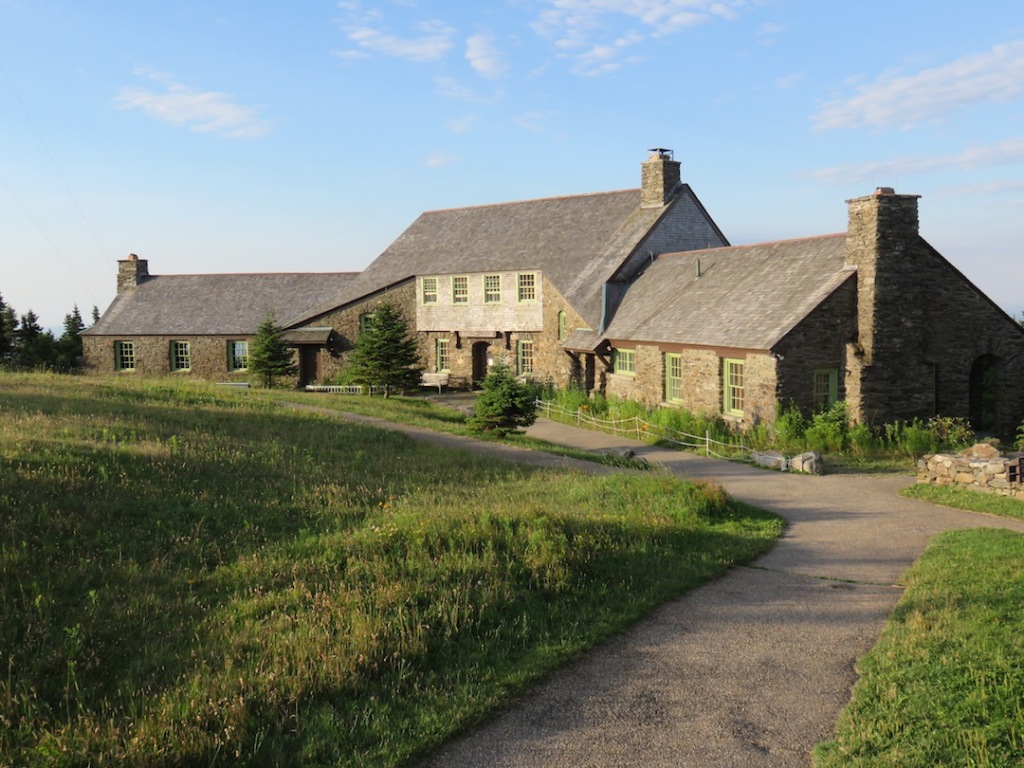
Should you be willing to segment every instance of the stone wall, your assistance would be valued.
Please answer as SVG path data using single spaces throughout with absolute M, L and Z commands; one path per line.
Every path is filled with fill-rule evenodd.
M 612 374 L 608 376 L 606 395 L 637 401 L 651 408 L 664 405 L 681 407 L 696 414 L 721 414 L 723 408 L 722 361 L 726 358 L 742 359 L 744 363 L 744 411 L 742 417 L 727 415 L 723 417 L 744 427 L 758 423 L 774 421 L 777 383 L 776 361 L 770 354 L 702 348 L 686 348 L 670 345 L 638 344 L 632 347 L 635 353 L 635 374 Z M 682 362 L 682 378 L 679 397 L 669 402 L 665 398 L 665 353 L 679 354 Z
M 941 415 L 971 418 L 971 371 L 977 360 L 990 356 L 996 360 L 997 376 L 994 394 L 996 410 L 992 425 L 975 424 L 1003 434 L 1012 434 L 1024 413 L 1024 336 L 1023 330 L 918 235 L 917 195 L 897 195 L 891 189 L 882 188 L 873 195 L 850 201 L 846 260 L 858 267 L 858 336 L 847 359 L 850 379 L 857 384 L 846 393 L 852 417 L 860 422 L 880 423 Z
M 927 455 L 918 460 L 918 483 L 950 486 L 954 485 L 1024 500 L 1024 485 L 1020 482 L 1024 452 L 1011 453 L 1003 456 L 990 446 L 983 444 L 957 455 L 941 454 Z
M 248 381 L 249 371 L 228 371 L 228 342 L 243 340 L 251 342 L 252 336 L 99 336 L 83 335 L 83 359 L 89 363 L 84 373 L 95 375 L 160 376 L 168 375 L 197 378 L 214 381 Z M 116 371 L 115 366 L 115 344 L 120 341 L 133 341 L 136 367 L 130 371 Z M 190 369 L 171 372 L 171 344 L 176 341 L 188 341 L 190 346 Z

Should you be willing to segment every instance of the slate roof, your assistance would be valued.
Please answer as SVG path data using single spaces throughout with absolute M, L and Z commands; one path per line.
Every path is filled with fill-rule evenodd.
M 152 275 L 135 287 L 119 293 L 98 322 L 84 333 L 103 336 L 179 335 L 184 336 L 217 335 L 252 335 L 269 311 L 281 322 L 340 293 L 355 277 L 357 273 L 263 273 L 253 274 Z
M 663 254 L 629 287 L 604 336 L 617 341 L 643 341 L 744 349 L 769 350 L 826 298 L 855 274 L 855 268 L 845 265 L 846 233 L 794 240 Z M 698 260 L 701 274 L 697 278 Z
M 424 212 L 337 298 L 287 323 L 296 326 L 331 310 L 418 275 L 439 275 L 516 270 L 540 270 L 579 313 L 596 329 L 601 318 L 601 288 L 667 210 L 676 205 L 685 205 L 698 209 L 702 215 L 691 217 L 693 236 L 706 245 L 709 220 L 688 185 L 684 185 L 668 205 L 658 208 L 642 209 L 639 189 L 513 202 Z

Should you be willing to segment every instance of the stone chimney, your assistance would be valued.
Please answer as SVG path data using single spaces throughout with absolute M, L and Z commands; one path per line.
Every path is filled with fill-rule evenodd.
M 848 227 L 846 241 L 846 263 L 857 268 L 857 337 L 848 347 L 847 368 L 855 372 L 847 386 L 847 400 L 855 420 L 877 422 L 891 420 L 891 405 L 895 397 L 907 398 L 917 383 L 906 378 L 925 379 L 917 370 L 917 361 L 925 352 L 923 334 L 926 297 L 921 294 L 920 278 L 922 245 L 919 234 L 918 195 L 896 194 L 892 187 L 878 187 L 873 194 L 848 200 Z
M 648 157 L 642 164 L 641 208 L 661 208 L 674 196 L 681 183 L 680 163 L 674 160 L 672 150 L 661 148 L 652 148 Z
M 148 261 L 144 259 L 140 259 L 136 254 L 132 253 L 126 259 L 118 261 L 117 293 L 119 294 L 127 290 L 134 288 L 149 277 L 148 266 Z

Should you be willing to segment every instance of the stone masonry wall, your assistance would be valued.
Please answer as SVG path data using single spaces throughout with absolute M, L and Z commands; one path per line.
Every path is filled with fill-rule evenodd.
M 171 375 L 197 378 L 214 381 L 247 381 L 249 377 L 248 371 L 228 371 L 228 342 L 242 340 L 251 341 L 252 337 L 240 336 L 120 336 L 116 337 L 83 335 L 84 358 L 90 366 L 83 372 L 94 375 L 159 376 Z M 133 371 L 115 371 L 115 344 L 119 341 L 130 341 L 134 343 L 135 367 Z M 175 341 L 188 341 L 190 345 L 190 366 L 189 370 L 170 371 L 170 357 L 171 343 Z
M 997 454 L 988 456 L 968 455 L 951 455 L 937 454 L 924 456 L 917 463 L 918 471 L 917 482 L 923 484 L 954 485 L 995 494 L 1024 499 L 1024 485 L 1020 482 L 1022 461 L 1024 461 L 1024 451 L 1001 456 Z

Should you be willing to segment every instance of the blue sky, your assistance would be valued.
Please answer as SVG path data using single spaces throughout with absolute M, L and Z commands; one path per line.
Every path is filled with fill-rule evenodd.
M 21 313 L 33 308 L 46 326 L 58 326 L 72 306 L 105 308 L 114 297 L 116 261 L 132 251 L 149 260 L 151 273 L 354 271 L 364 268 L 424 210 L 637 187 L 648 147 L 671 147 L 687 181 L 734 245 L 845 230 L 847 200 L 886 185 L 921 196 L 921 234 L 1001 306 L 1016 317 L 1024 308 L 1024 8 L 1020 0 L 938 3 L 931 0 L 832 2 L 817 0 L 500 0 L 478 3 L 405 0 L 269 2 L 177 0 L 0 0 L 0 295 Z

